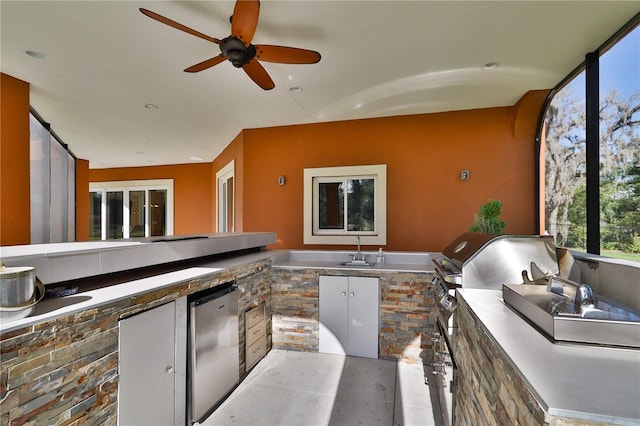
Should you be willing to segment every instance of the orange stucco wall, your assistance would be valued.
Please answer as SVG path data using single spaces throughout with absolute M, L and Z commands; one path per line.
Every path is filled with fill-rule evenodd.
M 5 74 L 0 74 L 0 213 L 0 245 L 30 244 L 30 167 L 29 120 L 29 84 Z
M 303 246 L 303 168 L 374 164 L 387 164 L 387 250 L 441 250 L 455 237 L 469 228 L 480 205 L 493 198 L 503 202 L 503 218 L 507 223 L 506 233 L 536 233 L 536 207 L 537 187 L 535 131 L 541 107 L 548 91 L 531 91 L 514 106 L 463 111 L 249 130 L 243 131 L 244 178 L 244 231 L 276 231 L 277 238 L 276 248 L 327 248 L 327 246 Z M 460 179 L 460 170 L 470 170 L 470 178 L 467 182 Z M 285 186 L 278 186 L 277 177 L 284 175 L 288 179 Z
M 76 179 L 76 241 L 89 241 L 89 166 L 89 160 L 76 159 L 75 163 L 76 167 L 75 173 Z
M 150 179 L 174 179 L 174 235 L 181 235 L 213 232 L 212 223 L 212 199 L 213 193 L 211 172 L 212 170 L 210 163 L 179 165 L 105 169 L 89 169 L 89 182 Z
M 530 91 L 514 106 L 463 111 L 244 130 L 225 149 L 212 163 L 113 169 L 89 169 L 87 160 L 78 160 L 76 167 L 76 237 L 78 241 L 88 240 L 89 207 L 88 182 L 151 179 L 174 179 L 174 234 L 179 235 L 216 231 L 216 184 L 214 175 L 231 160 L 235 160 L 235 230 L 239 232 L 272 231 L 277 233 L 276 248 L 335 248 L 328 246 L 304 246 L 302 241 L 303 193 L 302 181 L 304 168 L 372 164 L 387 164 L 388 182 L 388 242 L 385 248 L 389 250 L 440 250 L 456 236 L 469 228 L 480 205 L 491 199 L 501 199 L 508 233 L 535 233 L 538 228 L 536 202 L 538 195 L 535 132 L 541 110 L 548 91 Z M 29 121 L 28 84 L 2 74 L 0 214 L 0 245 L 29 244 L 29 228 Z M 470 171 L 470 180 L 463 182 L 459 176 L 462 169 Z M 278 176 L 286 176 L 286 185 L 278 186 Z

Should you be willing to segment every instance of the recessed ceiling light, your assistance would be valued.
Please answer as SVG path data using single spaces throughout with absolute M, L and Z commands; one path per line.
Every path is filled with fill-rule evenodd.
M 303 91 L 302 87 L 296 86 L 292 86 L 294 87 L 290 87 L 289 90 L 292 93 L 299 93 Z
M 43 53 L 30 50 L 26 50 L 25 53 L 29 56 L 37 59 L 41 59 L 45 60 L 47 59 L 47 55 Z
M 483 64 L 481 67 L 482 70 L 492 70 L 498 68 L 499 64 L 498 62 L 490 62 Z
M 151 109 L 158 109 L 158 106 L 154 104 L 149 103 L 145 103 L 144 106 L 144 108 Z

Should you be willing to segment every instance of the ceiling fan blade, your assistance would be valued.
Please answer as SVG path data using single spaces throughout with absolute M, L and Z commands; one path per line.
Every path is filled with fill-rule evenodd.
M 232 23 L 231 34 L 239 39 L 247 46 L 251 43 L 257 26 L 260 6 L 260 2 L 257 0 L 237 0 L 232 17 Z
M 311 64 L 319 62 L 321 58 L 321 55 L 315 51 L 290 47 L 267 45 L 255 45 L 256 51 L 256 58 L 263 61 L 277 63 L 300 64 Z
M 204 61 L 187 68 L 183 71 L 192 73 L 199 72 L 214 66 L 226 60 L 226 57 L 221 54 L 217 56 Z
M 220 41 L 218 39 L 211 37 L 183 25 L 170 19 L 149 10 L 142 8 L 138 9 L 145 15 L 153 19 L 177 29 L 187 33 L 219 45 Z
M 257 60 L 253 59 L 247 63 L 242 67 L 250 78 L 258 85 L 265 90 L 271 90 L 276 86 L 264 68 Z

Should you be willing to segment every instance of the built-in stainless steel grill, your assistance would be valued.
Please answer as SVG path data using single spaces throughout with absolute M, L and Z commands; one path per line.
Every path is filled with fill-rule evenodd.
M 443 256 L 433 259 L 436 272 L 434 280 L 437 303 L 437 330 L 433 334 L 433 365 L 444 423 L 450 425 L 456 423 L 453 418 L 456 380 L 456 364 L 452 351 L 455 337 L 454 314 L 457 305 L 456 296 L 456 288 L 474 288 L 500 290 L 504 284 L 520 284 L 546 276 L 558 274 L 559 269 L 554 241 L 552 236 L 522 235 L 504 235 L 498 236 L 480 233 L 469 232 L 461 235 L 443 250 Z
M 436 279 L 441 291 L 437 294 L 445 293 L 448 297 L 439 297 L 440 305 L 450 311 L 455 310 L 455 295 L 448 292 L 458 287 L 492 289 L 501 290 L 503 284 L 518 284 L 523 282 L 523 271 L 535 279 L 539 275 L 548 276 L 559 272 L 557 257 L 553 237 L 532 235 L 505 235 L 497 236 L 480 233 L 469 232 L 461 235 L 443 250 L 443 256 L 434 260 L 437 275 Z

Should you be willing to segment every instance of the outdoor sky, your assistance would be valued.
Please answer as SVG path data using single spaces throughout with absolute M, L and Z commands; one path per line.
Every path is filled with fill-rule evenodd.
M 640 25 L 617 43 L 610 49 L 602 55 L 599 63 L 600 83 L 600 95 L 602 96 L 607 93 L 612 89 L 616 89 L 623 100 L 627 100 L 633 93 L 640 93 Z M 583 70 L 579 75 L 574 78 L 567 86 L 571 92 L 584 98 L 585 88 L 585 74 Z
M 600 65 L 601 94 L 607 92 L 612 88 L 618 89 L 621 95 L 627 98 L 634 93 L 640 93 L 640 26 L 638 26 L 610 49 L 601 56 Z

